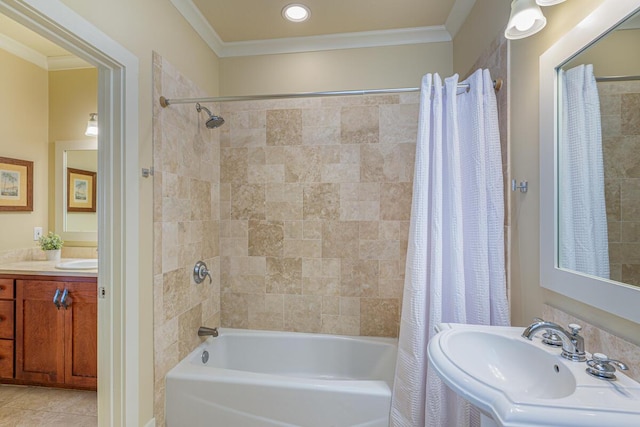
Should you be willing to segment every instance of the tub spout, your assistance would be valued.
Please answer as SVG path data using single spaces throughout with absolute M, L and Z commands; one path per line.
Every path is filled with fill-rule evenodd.
M 205 336 L 211 336 L 216 337 L 218 336 L 218 332 L 217 328 L 212 328 L 201 326 L 198 330 L 198 336 L 202 337 Z

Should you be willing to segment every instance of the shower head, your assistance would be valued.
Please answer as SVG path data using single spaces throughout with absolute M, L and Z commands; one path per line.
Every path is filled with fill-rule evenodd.
M 199 113 L 203 110 L 207 113 L 209 117 L 206 122 L 206 127 L 210 129 L 214 129 L 219 127 L 223 125 L 225 121 L 222 117 L 214 115 L 210 112 L 210 110 L 205 107 L 202 106 L 198 103 L 196 103 L 196 109 Z

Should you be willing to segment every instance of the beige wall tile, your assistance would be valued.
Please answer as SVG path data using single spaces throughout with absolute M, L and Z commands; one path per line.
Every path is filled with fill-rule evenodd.
M 338 184 L 324 183 L 318 184 L 309 184 L 305 185 L 303 195 L 304 204 L 303 208 L 304 220 L 334 220 L 339 218 L 340 212 L 340 187 Z
M 302 273 L 303 267 L 302 258 L 284 258 L 266 257 L 266 292 L 277 294 L 302 294 Z
M 220 185 L 221 174 L 229 182 L 246 183 L 246 149 L 228 149 L 221 157 L 220 150 L 220 132 L 204 128 L 192 106 L 173 106 L 170 113 L 154 108 L 154 207 L 153 211 L 154 245 L 154 293 L 153 297 L 154 325 L 155 402 L 156 419 L 162 423 L 164 408 L 164 375 L 202 341 L 196 336 L 199 325 L 220 326 L 220 287 L 221 267 L 219 260 L 221 234 L 228 230 L 231 237 L 242 234 L 233 228 L 220 227 L 220 217 L 230 217 L 230 184 Z M 158 55 L 154 53 L 153 84 L 155 98 L 162 94 L 177 93 L 193 96 L 207 96 Z M 193 281 L 191 271 L 196 260 L 206 260 L 213 279 L 197 286 Z M 247 249 L 246 231 L 242 239 L 230 240 L 235 244 L 240 240 L 245 253 Z M 234 244 L 232 253 L 242 253 Z M 221 163 L 231 166 L 221 170 Z
M 222 300 L 221 321 L 224 326 L 355 334 L 361 334 L 361 298 L 392 300 L 401 298 L 407 243 L 419 96 L 413 96 L 359 96 L 339 99 L 286 100 L 225 104 L 221 107 L 230 121 L 239 121 L 228 129 L 220 128 L 224 146 L 220 154 L 220 185 L 217 193 L 220 212 L 220 269 Z M 280 298 L 277 310 L 265 309 L 266 297 Z M 263 263 L 253 270 L 249 264 L 254 259 Z
M 284 330 L 298 332 L 320 332 L 322 327 L 322 296 L 308 295 L 284 295 Z
M 265 221 L 249 220 L 249 241 L 248 252 L 249 256 L 281 257 L 283 253 L 284 239 L 284 221 Z
M 397 336 L 399 325 L 399 301 L 395 299 L 364 298 L 361 300 L 360 325 L 360 331 L 361 335 L 370 336 Z
M 302 111 L 299 109 L 285 109 L 281 110 L 268 110 L 266 113 L 267 126 L 266 124 L 266 144 L 271 146 L 290 145 L 298 145 L 302 144 Z
M 357 106 L 343 107 L 341 111 L 341 140 L 343 144 L 379 143 L 379 109 L 377 105 L 372 106 Z
M 412 193 L 412 183 L 383 183 L 381 186 L 381 210 L 380 214 L 382 220 L 410 220 Z

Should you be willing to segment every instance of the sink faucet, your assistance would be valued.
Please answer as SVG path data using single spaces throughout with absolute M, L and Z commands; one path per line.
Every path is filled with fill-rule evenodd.
M 578 334 L 582 328 L 576 324 L 569 324 L 570 333 L 557 324 L 539 319 L 538 319 L 526 328 L 522 333 L 522 337 L 531 340 L 536 333 L 541 330 L 550 330 L 555 332 L 562 341 L 562 351 L 561 356 L 569 360 L 579 362 L 586 361 L 586 355 L 584 349 L 584 338 Z

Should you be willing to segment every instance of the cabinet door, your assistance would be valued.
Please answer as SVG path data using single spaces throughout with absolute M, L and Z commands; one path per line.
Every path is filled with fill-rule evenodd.
M 96 283 L 64 283 L 68 293 L 68 305 L 65 311 L 65 384 L 96 388 L 97 384 L 97 292 Z
M 42 383 L 64 383 L 64 310 L 58 310 L 52 300 L 57 289 L 63 290 L 63 283 L 48 281 L 17 280 L 16 288 L 16 378 Z
M 0 300 L 0 339 L 14 339 L 14 300 Z
M 14 341 L 12 340 L 0 339 L 0 378 L 13 378 L 14 370 L 14 350 Z

